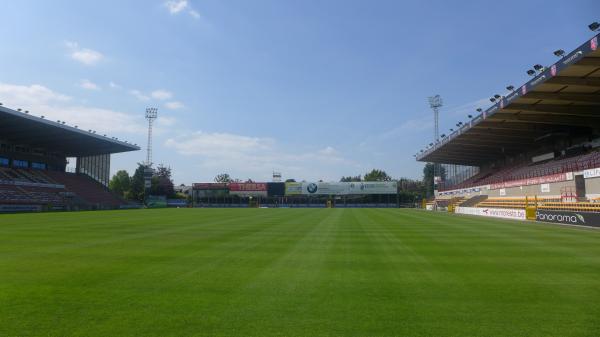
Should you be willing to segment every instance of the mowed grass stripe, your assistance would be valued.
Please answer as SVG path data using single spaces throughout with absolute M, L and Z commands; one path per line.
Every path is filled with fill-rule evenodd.
M 10 215 L 0 216 L 0 336 L 384 336 L 600 336 L 598 313 L 600 298 L 600 232 L 574 228 L 396 209 L 174 209 L 154 210 Z

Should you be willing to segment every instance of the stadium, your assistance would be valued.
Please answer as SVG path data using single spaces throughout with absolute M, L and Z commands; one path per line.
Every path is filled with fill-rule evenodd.
M 139 145 L 12 107 L 0 105 L 0 336 L 599 336 L 600 324 L 597 313 L 600 301 L 600 136 L 600 24 L 590 25 L 595 35 L 570 52 L 556 50 L 557 62 L 546 67 L 537 64 L 528 72 L 532 79 L 490 98 L 491 107 L 476 110 L 447 135 L 441 135 L 413 156 L 417 161 L 433 165 L 431 184 L 433 195 L 408 194 L 402 181 L 389 179 L 346 181 L 282 181 L 278 172 L 271 181 L 203 181 L 172 187 L 174 199 L 157 193 L 170 178 L 170 169 L 152 163 L 152 126 L 157 110 L 145 110 L 149 123 L 146 159 L 126 183 L 140 182 L 142 191 L 117 191 L 111 183 L 111 155 L 142 150 Z

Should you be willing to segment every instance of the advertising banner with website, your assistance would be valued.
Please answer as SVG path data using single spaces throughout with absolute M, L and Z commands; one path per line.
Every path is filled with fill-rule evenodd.
M 236 195 L 246 197 L 267 197 L 267 183 L 229 183 L 229 187 L 230 195 Z
M 286 183 L 286 195 L 353 195 L 376 194 L 397 194 L 397 182 L 304 182 L 302 183 Z
M 481 216 L 503 218 L 507 219 L 522 220 L 526 220 L 526 211 L 523 209 L 511 209 L 489 208 L 463 207 L 455 207 L 455 213 Z
M 489 188 L 493 190 L 498 189 L 524 186 L 551 183 L 561 182 L 571 180 L 573 179 L 573 175 L 571 171 L 567 173 L 560 173 L 556 174 L 530 178 L 524 179 L 515 180 L 499 183 L 491 184 Z

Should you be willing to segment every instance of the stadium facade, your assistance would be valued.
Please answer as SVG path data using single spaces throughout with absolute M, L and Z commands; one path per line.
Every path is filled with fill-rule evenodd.
M 443 179 L 437 184 L 435 201 L 430 202 L 429 207 L 455 210 L 459 212 L 480 215 L 495 213 L 499 217 L 520 218 L 535 218 L 537 213 L 538 220 L 569 218 L 564 223 L 572 223 L 574 218 L 584 217 L 597 218 L 587 213 L 600 212 L 600 51 L 598 45 L 600 35 L 596 35 L 569 53 L 554 52 L 561 59 L 547 68 L 537 64 L 529 73 L 533 78 L 519 87 L 508 86 L 506 95 L 495 95 L 490 100 L 494 104 L 466 122 L 448 136 L 438 139 L 427 148 L 416 154 L 416 160 L 441 164 L 449 167 L 457 165 L 474 169 L 461 171 L 462 176 Z M 600 225 L 600 221 L 592 219 L 593 225 Z
M 111 154 L 139 150 L 137 145 L 99 134 L 91 130 L 82 130 L 75 126 L 69 126 L 63 121 L 51 121 L 44 118 L 31 115 L 28 111 L 14 110 L 0 106 L 0 212 L 72 209 L 107 209 L 120 207 L 127 203 L 108 192 L 108 184 L 110 177 L 110 162 Z M 75 172 L 67 172 L 67 158 L 75 158 Z

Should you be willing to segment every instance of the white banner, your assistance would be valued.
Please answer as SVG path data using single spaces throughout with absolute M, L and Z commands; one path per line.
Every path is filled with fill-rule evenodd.
M 596 168 L 592 169 L 584 170 L 583 173 L 585 179 L 592 178 L 600 177 L 600 168 Z
M 350 195 L 373 194 L 397 194 L 397 182 L 391 182 L 318 182 L 311 183 L 307 182 L 303 182 L 301 183 L 286 183 L 286 195 L 296 195 L 300 194 L 305 195 Z
M 526 220 L 526 213 L 524 209 L 513 209 L 491 208 L 462 207 L 455 207 L 455 213 L 464 214 L 493 217 L 520 220 Z

